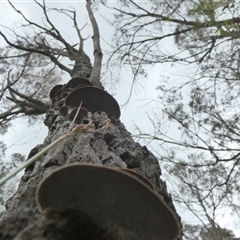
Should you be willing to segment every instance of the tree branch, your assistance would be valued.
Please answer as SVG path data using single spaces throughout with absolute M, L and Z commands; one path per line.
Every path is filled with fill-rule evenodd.
M 93 31 L 93 35 L 92 40 L 93 38 L 94 56 L 94 60 L 93 69 L 91 74 L 90 81 L 95 85 L 99 87 L 103 88 L 101 83 L 100 80 L 101 70 L 103 53 L 102 52 L 100 44 L 100 38 L 99 29 L 95 18 L 91 8 L 91 0 L 86 0 L 87 3 L 86 6 L 88 13 L 92 26 Z
M 25 96 L 27 95 L 22 94 L 10 87 L 8 87 L 10 92 L 12 92 L 18 96 L 22 98 L 35 105 L 39 109 L 45 110 L 46 113 L 46 109 L 47 110 L 49 106 L 43 102 L 39 100 L 34 99 L 31 97 Z
M 53 63 L 54 63 L 61 69 L 71 74 L 71 69 L 68 68 L 64 65 L 60 63 L 56 57 L 51 54 L 50 55 L 50 51 L 43 51 L 36 48 L 25 47 L 20 45 L 18 45 L 14 43 L 9 41 L 5 34 L 2 33 L 2 31 L 0 31 L 0 34 L 9 45 L 17 49 L 22 50 L 28 52 L 36 53 L 49 57 Z

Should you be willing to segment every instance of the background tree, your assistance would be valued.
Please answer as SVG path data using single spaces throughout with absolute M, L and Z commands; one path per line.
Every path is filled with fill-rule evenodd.
M 40 116 L 46 112 L 49 106 L 48 93 L 50 84 L 55 84 L 61 80 L 60 73 L 54 66 L 49 59 L 42 55 L 36 53 L 23 51 L 17 51 L 12 47 L 9 46 L 0 50 L 1 54 L 0 71 L 2 80 L 1 83 L 1 90 L 0 99 L 1 103 L 0 126 L 0 130 L 1 134 L 6 133 L 8 128 L 14 119 L 22 117 L 27 117 L 30 123 L 40 118 L 42 120 Z
M 213 230 L 210 226 L 196 225 L 186 225 L 184 226 L 186 235 L 186 239 L 192 239 L 207 240 L 217 239 L 226 240 L 237 240 L 240 238 L 235 238 L 235 236 L 233 232 L 227 229 L 223 229 L 219 227 L 218 228 Z M 216 238 L 216 233 L 218 236 L 218 238 Z M 215 236 L 212 234 L 215 233 Z
M 176 67 L 178 62 L 186 70 L 178 81 L 171 81 L 171 77 L 161 76 L 159 88 L 158 109 L 149 117 L 154 129 L 153 133 L 145 132 L 139 129 L 138 137 L 150 143 L 154 140 L 158 141 L 160 149 L 156 149 L 161 163 L 165 162 L 170 172 L 177 178 L 175 187 L 177 195 L 175 199 L 181 201 L 198 218 L 205 228 L 206 232 L 212 231 L 220 224 L 215 216 L 227 211 L 231 211 L 238 223 L 239 216 L 239 181 L 239 109 L 239 53 L 239 5 L 234 1 L 150 1 L 146 3 L 139 3 L 131 0 L 120 2 L 118 7 L 114 8 L 118 13 L 114 15 L 114 26 L 116 30 L 113 39 L 113 49 L 110 55 L 108 63 L 110 69 L 124 67 L 130 68 L 134 76 L 133 85 L 140 79 L 147 78 L 149 71 L 149 65 L 165 64 L 169 63 Z M 200 213 L 205 210 L 204 215 Z
M 4 177 L 5 176 L 11 171 L 16 168 L 22 163 L 24 162 L 25 156 L 21 155 L 22 154 L 16 153 L 11 155 L 11 160 L 9 161 L 4 161 L 4 157 L 6 148 L 6 145 L 2 142 L 0 142 L 1 155 L 0 156 L 1 161 L 0 166 L 0 178 Z M 4 205 L 7 200 L 11 194 L 12 195 L 17 189 L 16 182 L 19 182 L 20 178 L 19 175 L 18 175 L 13 178 L 7 183 L 3 186 L 0 186 L 0 216 L 1 216 L 4 210 Z
M 1 141 L 0 142 L 0 179 L 5 176 L 12 170 L 17 167 L 24 161 L 25 158 L 26 157 L 18 153 L 15 153 L 11 155 L 11 159 L 10 161 L 6 161 L 4 160 L 7 147 L 5 143 Z M 7 183 L 3 186 L 0 186 L 0 217 L 4 209 L 4 205 L 9 196 L 13 194 L 16 190 L 17 187 L 15 183 L 20 180 L 19 174 L 13 178 Z
M 160 179 L 161 171 L 157 160 L 147 149 L 134 142 L 130 135 L 118 118 L 120 116 L 110 115 L 107 117 L 102 111 L 106 111 L 104 107 L 98 111 L 89 112 L 89 118 L 85 119 L 88 123 L 82 122 L 87 133 L 74 136 L 64 141 L 56 148 L 43 155 L 38 161 L 27 168 L 22 178 L 17 191 L 7 203 L 6 208 L 1 220 L 0 238 L 5 240 L 10 239 L 32 239 L 36 238 L 55 239 L 59 239 L 59 229 L 61 234 L 72 234 L 68 232 L 69 228 L 63 230 L 61 225 L 66 219 L 65 212 L 58 213 L 54 212 L 46 216 L 47 220 L 43 222 L 43 217 L 36 205 L 35 196 L 37 186 L 42 178 L 60 166 L 74 162 L 86 162 L 113 167 L 129 168 L 140 173 L 152 182 L 158 194 L 175 213 L 177 215 L 170 196 L 167 191 L 166 184 Z M 87 0 L 86 3 L 87 12 L 91 22 L 93 35 L 94 62 L 92 67 L 90 59 L 84 51 L 83 44 L 85 40 L 81 35 L 81 31 L 76 20 L 76 11 L 67 9 L 51 9 L 46 6 L 44 0 L 42 3 L 35 1 L 37 5 L 42 11 L 43 16 L 42 22 L 38 23 L 30 20 L 9 1 L 9 3 L 23 19 L 22 28 L 28 29 L 19 33 L 10 30 L 13 36 L 9 36 L 4 30 L 0 30 L 0 34 L 9 46 L 17 51 L 16 57 L 20 56 L 19 52 L 22 54 L 30 53 L 39 56 L 43 56 L 43 60 L 50 59 L 53 64 L 73 77 L 87 78 L 95 87 L 99 87 L 98 92 L 102 87 L 100 80 L 102 54 L 99 39 L 99 33 L 98 26 L 91 8 L 91 1 Z M 46 111 L 45 124 L 48 128 L 49 132 L 43 144 L 41 144 L 32 149 L 28 157 L 29 158 L 33 156 L 56 139 L 68 131 L 71 123 L 67 116 L 59 113 L 59 109 L 63 106 L 66 95 L 73 92 L 70 85 L 64 84 L 59 99 L 52 103 Z M 74 25 L 78 38 L 78 42 L 72 45 L 67 42 L 50 18 L 50 11 L 57 12 L 70 18 Z M 14 99 L 15 95 L 24 99 L 23 114 L 30 101 L 36 104 L 31 104 L 31 114 L 39 110 L 38 105 L 32 97 L 30 98 L 26 94 L 14 89 L 11 84 L 16 82 L 13 78 L 13 81 L 6 80 L 7 84 L 5 88 L 10 94 L 10 100 L 15 103 L 19 104 L 19 100 Z M 91 129 L 104 127 L 104 120 L 111 118 L 111 123 L 108 129 L 100 136 L 98 132 L 88 131 L 91 124 Z M 120 234 L 119 239 L 125 232 L 121 229 L 113 232 L 114 229 L 110 229 L 112 235 Z M 72 68 L 65 64 L 62 57 L 74 62 Z M 168 224 L 167 228 L 171 234 L 174 231 L 178 233 L 178 225 L 173 230 Z M 96 230 L 96 234 L 102 233 L 99 230 L 91 227 L 89 234 Z M 79 213 L 70 211 L 68 214 L 75 216 Z M 75 221 L 68 221 L 72 228 L 73 227 Z M 82 234 L 77 223 L 78 234 Z M 179 221 L 174 218 L 174 224 Z M 102 90 L 102 95 L 107 93 Z M 103 107 L 106 101 L 102 101 Z M 72 236 L 67 235 L 70 240 Z M 139 237 L 130 239 L 141 239 Z M 82 219 L 79 223 L 82 224 Z

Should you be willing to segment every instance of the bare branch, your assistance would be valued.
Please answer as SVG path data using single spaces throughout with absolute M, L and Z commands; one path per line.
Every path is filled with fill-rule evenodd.
M 35 108 L 41 109 L 45 112 L 43 112 L 44 114 L 47 110 L 49 106 L 45 103 L 39 100 L 34 99 L 18 92 L 12 88 L 10 87 L 7 88 L 11 91 L 9 92 L 11 92 L 22 98 L 35 105 L 37 107 Z
M 103 56 L 100 44 L 100 38 L 99 29 L 95 18 L 91 8 L 91 0 L 86 0 L 87 2 L 86 6 L 87 8 L 89 17 L 92 24 L 93 34 L 93 38 L 92 36 L 93 41 L 94 51 L 94 61 L 93 68 L 90 79 L 93 84 L 99 87 L 103 88 L 100 81 L 101 70 L 102 62 L 102 58 Z
M 14 43 L 10 41 L 2 31 L 0 31 L 0 34 L 9 45 L 17 49 L 22 50 L 28 52 L 36 53 L 41 54 L 50 58 L 52 62 L 53 62 L 61 69 L 71 74 L 71 70 L 64 65 L 53 55 L 51 53 L 49 50 L 40 50 L 36 48 L 25 47 Z

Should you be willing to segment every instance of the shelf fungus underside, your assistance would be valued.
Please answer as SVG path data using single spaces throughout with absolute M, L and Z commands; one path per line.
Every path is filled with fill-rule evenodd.
M 120 116 L 120 109 L 118 104 L 116 100 L 109 94 L 105 91 L 101 89 L 94 87 L 88 86 L 86 87 L 82 87 L 78 88 L 73 91 L 66 97 L 65 101 L 65 105 L 74 108 L 78 108 L 82 101 L 82 107 L 86 108 L 88 111 L 93 112 L 100 111 L 104 111 L 109 115 L 107 116 L 119 118 Z
M 137 178 L 138 173 L 133 174 L 119 169 L 82 163 L 74 163 L 59 168 L 46 177 L 41 181 L 37 190 L 36 200 L 40 209 L 43 213 L 47 209 L 54 209 L 64 211 L 70 208 L 70 210 L 80 210 L 91 218 L 93 222 L 99 224 L 104 228 L 108 225 L 109 221 L 114 223 L 122 228 L 132 232 L 142 239 L 161 240 L 174 240 L 179 234 L 179 229 L 178 222 L 169 208 L 160 197 L 157 196 L 152 188 L 148 186 L 145 181 L 141 180 L 144 177 Z

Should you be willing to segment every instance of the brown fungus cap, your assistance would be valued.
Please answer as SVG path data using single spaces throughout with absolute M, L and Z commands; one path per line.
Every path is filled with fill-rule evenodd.
M 95 87 L 89 87 L 83 87 L 76 89 L 69 94 L 66 98 L 65 101 L 65 105 L 66 105 L 72 108 L 76 108 L 79 107 L 79 106 L 82 101 L 82 107 L 86 108 L 87 110 L 91 112 L 102 111 L 106 112 L 110 117 L 114 116 L 117 118 L 121 117 L 120 116 L 120 109 L 118 104 L 116 100 L 109 94 L 105 91 L 99 88 Z
M 135 171 L 129 169 L 123 168 L 118 168 L 119 171 L 123 171 L 129 174 L 131 174 L 135 177 L 145 185 L 151 189 L 152 190 L 154 190 L 154 188 L 151 182 L 146 178 L 142 175 L 138 173 Z
M 92 84 L 88 79 L 82 78 L 73 78 L 67 83 L 66 87 L 70 87 L 74 88 L 78 86 L 79 85 L 92 86 Z
M 77 116 L 76 117 L 75 122 L 77 123 L 81 123 L 81 120 L 85 117 L 87 118 L 88 117 L 88 113 L 87 109 L 83 108 L 80 108 L 80 109 Z M 71 121 L 74 119 L 76 114 L 78 110 L 78 108 L 76 108 L 72 110 L 69 115 L 68 119 Z
M 108 167 L 76 163 L 61 167 L 50 174 L 41 181 L 37 190 L 37 199 L 38 205 L 41 211 L 48 209 L 54 209 L 63 211 L 67 209 L 77 209 L 88 215 L 91 219 L 101 227 L 105 228 L 109 222 L 113 223 L 122 228 L 137 234 L 141 240 L 173 240 L 177 238 L 179 234 L 179 223 L 169 208 L 153 191 L 131 174 Z
M 52 100 L 52 104 L 56 103 L 57 102 L 57 98 L 53 97 L 55 98 L 50 99 Z
M 56 92 L 60 89 L 62 89 L 63 85 L 58 85 L 54 86 L 51 90 L 49 95 L 51 100 L 56 96 Z
M 58 90 L 57 90 L 55 94 L 55 97 L 59 99 L 60 98 L 61 98 L 64 91 L 62 88 Z
M 68 108 L 69 109 L 67 106 L 63 105 L 64 106 L 60 107 L 59 111 L 62 115 L 66 116 L 68 112 Z
M 80 84 L 76 86 L 75 89 L 82 88 L 82 87 L 86 87 L 88 85 Z

